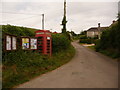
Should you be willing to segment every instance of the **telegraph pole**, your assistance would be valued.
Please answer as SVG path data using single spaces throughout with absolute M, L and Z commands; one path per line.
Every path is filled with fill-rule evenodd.
M 101 36 L 100 27 L 100 23 L 98 23 L 98 38 L 99 40 Z
M 64 16 L 66 16 L 66 0 L 64 0 Z
M 64 14 L 62 22 L 61 26 L 62 25 L 63 25 L 62 32 L 62 33 L 66 33 L 66 22 L 67 24 L 66 17 L 66 0 L 64 0 Z
M 42 14 L 42 30 L 44 30 L 44 14 Z

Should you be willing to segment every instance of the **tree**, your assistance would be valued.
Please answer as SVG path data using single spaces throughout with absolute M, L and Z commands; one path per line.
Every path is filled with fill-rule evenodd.
M 82 35 L 86 35 L 87 32 L 85 31 L 83 31 L 79 34 Z
M 77 36 L 77 34 L 73 31 L 69 32 L 73 35 L 71 36 Z

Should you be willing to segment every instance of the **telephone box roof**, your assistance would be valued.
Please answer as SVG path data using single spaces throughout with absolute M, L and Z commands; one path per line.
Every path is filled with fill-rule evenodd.
M 47 32 L 52 33 L 48 30 L 38 30 L 36 31 L 35 32 L 35 33 L 40 32 Z

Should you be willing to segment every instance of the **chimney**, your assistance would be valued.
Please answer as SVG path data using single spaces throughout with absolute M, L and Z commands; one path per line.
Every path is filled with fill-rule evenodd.
M 113 20 L 113 25 L 115 22 L 115 20 Z
M 98 27 L 100 27 L 100 23 L 98 23 Z
M 99 35 L 101 34 L 100 31 L 100 23 L 98 23 L 98 38 L 99 40 L 101 36 Z

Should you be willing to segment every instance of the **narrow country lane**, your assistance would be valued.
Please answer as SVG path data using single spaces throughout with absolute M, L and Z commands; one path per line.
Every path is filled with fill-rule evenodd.
M 74 42 L 72 43 L 76 50 L 76 54 L 70 62 L 64 65 L 57 69 L 42 75 L 30 81 L 20 85 L 16 88 L 117 88 L 118 86 L 118 63 L 107 57 L 103 55 L 93 51 L 80 45 L 76 42 Z

